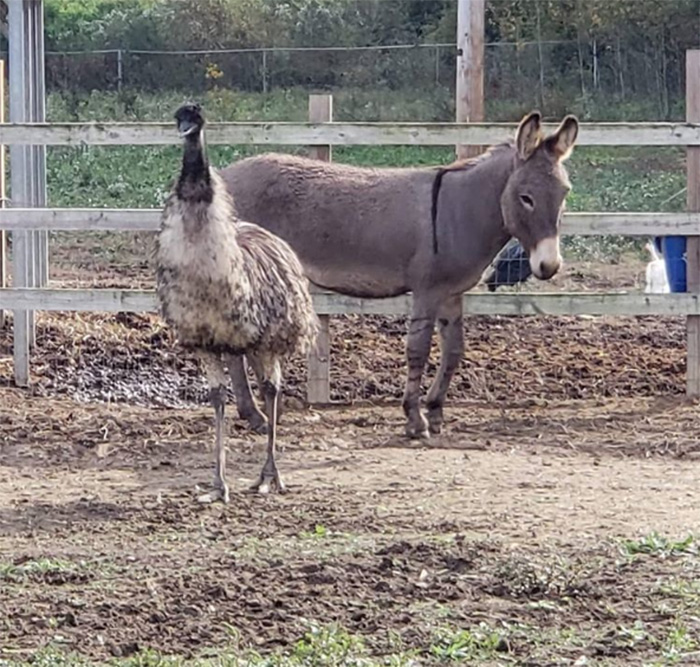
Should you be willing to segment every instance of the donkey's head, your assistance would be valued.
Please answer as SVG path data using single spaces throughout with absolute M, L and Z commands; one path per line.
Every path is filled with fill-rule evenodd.
M 559 270 L 561 263 L 559 244 L 559 225 L 566 198 L 571 186 L 563 163 L 572 151 L 578 132 L 578 120 L 573 116 L 566 116 L 557 130 L 546 138 L 541 130 L 541 115 L 537 112 L 532 112 L 521 121 L 516 134 L 517 164 L 505 187 L 501 199 L 501 208 L 506 228 L 528 252 L 532 272 L 539 279 L 549 279 Z

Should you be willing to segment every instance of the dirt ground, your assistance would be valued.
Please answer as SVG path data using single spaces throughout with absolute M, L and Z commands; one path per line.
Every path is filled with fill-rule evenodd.
M 506 408 L 476 402 L 452 406 L 447 433 L 424 444 L 400 438 L 401 418 L 397 406 L 292 411 L 285 415 L 280 433 L 285 445 L 281 462 L 291 492 L 284 496 L 261 497 L 245 492 L 263 458 L 262 438 L 248 435 L 237 422 L 232 423 L 229 469 L 235 491 L 230 506 L 198 506 L 195 485 L 207 486 L 211 476 L 211 416 L 207 409 L 155 409 L 28 398 L 18 390 L 4 390 L 0 432 L 0 610 L 0 644 L 8 657 L 28 655 L 51 641 L 96 659 L 131 655 L 146 647 L 188 656 L 228 644 L 234 627 L 239 643 L 264 651 L 296 641 L 309 620 L 332 622 L 365 636 L 377 655 L 386 654 L 397 635 L 405 648 L 427 647 L 440 623 L 467 628 L 483 622 L 504 632 L 503 655 L 521 665 L 571 664 L 582 656 L 606 661 L 580 664 L 633 664 L 662 655 L 663 641 L 679 623 L 697 632 L 696 599 L 678 593 L 697 576 L 697 554 L 658 550 L 636 559 L 617 540 L 646 540 L 653 532 L 681 538 L 696 531 L 700 515 L 696 493 L 699 470 L 698 409 L 677 399 L 567 400 L 542 406 L 529 401 Z M 642 623 L 646 632 L 631 639 L 625 631 Z
M 302 406 L 304 367 L 299 359 L 288 368 L 280 463 L 290 491 L 284 496 L 259 497 L 246 491 L 263 460 L 263 436 L 252 436 L 229 408 L 229 473 L 234 491 L 230 505 L 201 506 L 194 498 L 211 481 L 213 421 L 196 363 L 181 354 L 155 317 L 130 315 L 40 314 L 30 390 L 11 387 L 10 334 L 0 332 L 0 660 L 24 661 L 49 644 L 97 661 L 135 656 L 148 648 L 188 658 L 251 647 L 264 654 L 292 646 L 312 623 L 334 624 L 362 637 L 378 662 L 398 649 L 418 652 L 420 665 L 439 661 L 436 643 L 445 633 L 488 628 L 498 640 L 461 664 L 584 665 L 699 664 L 700 608 L 697 481 L 700 475 L 700 408 L 684 399 L 685 322 L 671 318 L 470 318 L 466 324 L 467 356 L 450 393 L 445 433 L 425 443 L 405 440 L 400 406 L 405 322 L 399 318 L 334 318 L 333 323 L 333 408 L 309 409 Z M 607 274 L 601 280 L 625 282 Z

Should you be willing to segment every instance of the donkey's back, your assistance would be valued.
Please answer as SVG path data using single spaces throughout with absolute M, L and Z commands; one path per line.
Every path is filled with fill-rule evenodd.
M 355 296 L 381 297 L 403 293 L 410 289 L 410 275 L 422 249 L 428 246 L 430 231 L 430 202 L 434 171 L 426 169 L 380 169 L 362 168 L 279 154 L 266 154 L 238 161 L 220 172 L 234 198 L 237 212 L 241 218 L 255 222 L 286 240 L 298 254 L 311 280 L 324 287 Z

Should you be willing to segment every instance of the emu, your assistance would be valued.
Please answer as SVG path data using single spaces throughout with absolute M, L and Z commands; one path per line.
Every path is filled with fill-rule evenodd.
M 267 422 L 267 458 L 253 489 L 261 493 L 286 490 L 275 460 L 277 409 L 284 359 L 295 352 L 306 352 L 315 341 L 318 324 L 302 266 L 289 245 L 265 229 L 237 218 L 233 200 L 217 172 L 208 165 L 203 136 L 205 122 L 200 105 L 190 103 L 180 107 L 175 114 L 179 135 L 183 138 L 184 148 L 180 175 L 164 207 L 155 250 L 156 260 L 157 294 L 162 315 L 175 332 L 181 347 L 195 352 L 204 366 L 215 416 L 215 489 L 199 498 L 201 502 L 229 501 L 230 495 L 225 473 L 224 414 L 227 386 L 227 369 L 233 368 L 236 358 L 246 355 L 258 378 L 265 403 Z

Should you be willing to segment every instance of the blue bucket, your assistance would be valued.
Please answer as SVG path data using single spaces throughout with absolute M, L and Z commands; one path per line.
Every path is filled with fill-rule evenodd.
M 687 291 L 686 271 L 686 237 L 682 236 L 669 236 L 661 238 L 656 237 L 655 242 L 656 247 L 660 250 L 663 255 L 665 262 L 667 276 L 671 292 L 678 293 Z

